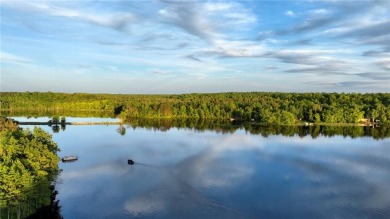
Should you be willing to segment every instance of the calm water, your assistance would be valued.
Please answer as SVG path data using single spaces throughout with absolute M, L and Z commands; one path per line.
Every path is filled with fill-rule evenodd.
M 295 135 L 288 137 L 280 135 L 255 135 L 240 129 L 227 133 L 218 132 L 209 130 L 203 131 L 173 128 L 163 131 L 153 129 L 124 126 L 126 132 L 120 132 L 117 126 L 67 126 L 65 131 L 55 133 L 48 127 L 42 127 L 52 134 L 61 149 L 60 156 L 77 155 L 80 160 L 70 163 L 60 163 L 61 172 L 56 187 L 62 215 L 65 219 L 72 218 L 254 218 L 390 218 L 390 138 L 376 139 L 369 137 L 359 137 L 355 138 L 339 136 L 327 137 L 321 135 L 313 139 L 310 135 L 302 137 Z M 128 165 L 126 161 L 131 158 L 135 161 L 136 165 Z

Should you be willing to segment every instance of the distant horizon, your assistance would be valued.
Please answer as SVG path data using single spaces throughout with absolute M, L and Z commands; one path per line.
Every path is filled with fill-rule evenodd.
M 257 92 L 304 93 L 390 93 L 390 2 L 386 0 L 287 0 L 230 0 L 213 1 L 199 0 L 190 1 L 180 0 L 130 1 L 120 0 L 110 1 L 20 0 L 1 0 L 0 67 L 0 92 L 43 92 L 68 93 L 166 95 L 201 93 Z
M 322 94 L 330 94 L 334 93 L 339 94 L 390 94 L 390 92 L 309 92 L 294 92 L 272 91 L 233 91 L 211 92 L 200 92 L 178 93 L 103 93 L 99 92 L 95 93 L 89 92 L 64 92 L 44 91 L 0 91 L 0 93 L 47 93 L 68 94 L 85 94 L 102 95 L 106 94 L 111 95 L 181 95 L 202 94 L 216 94 L 237 93 L 281 93 L 285 94 L 289 93 L 294 94 L 311 94 L 309 93 L 317 94 L 315 93 Z

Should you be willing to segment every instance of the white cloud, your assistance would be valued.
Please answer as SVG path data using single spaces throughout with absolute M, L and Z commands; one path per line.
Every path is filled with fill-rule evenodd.
M 125 31 L 127 25 L 132 22 L 136 21 L 136 16 L 129 12 L 124 13 L 122 12 L 99 13 L 78 9 L 73 9 L 77 7 L 69 8 L 65 1 L 37 1 L 39 2 L 31 1 L 5 1 L 4 4 L 9 7 L 32 13 L 39 14 L 45 14 L 51 16 L 68 18 L 73 19 L 78 19 L 82 21 L 101 26 L 114 29 L 120 31 Z
M 331 14 L 331 12 L 329 10 L 325 9 L 314 9 L 316 10 L 311 10 L 307 13 L 311 16 L 322 16 Z
M 264 48 L 262 46 L 250 41 L 234 41 L 220 40 L 216 40 L 215 43 L 216 51 L 217 51 L 222 55 L 224 55 L 230 57 L 254 57 L 258 56 L 264 52 Z
M 233 8 L 233 4 L 226 2 L 213 2 L 215 3 L 210 2 L 206 2 L 205 4 L 204 2 L 204 7 L 207 11 L 211 12 L 220 11 L 224 11 L 229 10 Z
M 139 216 L 156 214 L 157 212 L 162 211 L 166 208 L 166 204 L 163 198 L 158 199 L 151 197 L 140 197 L 130 201 L 126 201 L 123 205 L 124 210 L 128 213 L 135 217 Z
M 293 11 L 289 10 L 285 12 L 285 15 L 291 17 L 295 17 L 296 15 Z
M 238 31 L 242 31 L 250 25 L 254 24 L 257 20 L 256 16 L 251 11 L 240 4 L 231 2 L 232 3 L 190 2 L 169 2 L 166 7 L 158 11 L 161 17 L 162 16 L 164 22 L 178 27 L 190 34 L 198 37 L 212 44 L 216 41 L 227 37 L 231 33 L 235 33 Z
M 240 27 L 236 25 L 249 25 L 255 23 L 257 19 L 256 15 L 251 11 L 240 4 L 236 2 L 231 2 L 215 3 L 207 2 L 202 5 L 203 10 L 204 8 L 204 13 L 212 18 L 217 15 L 219 17 L 218 21 L 212 21 L 219 23 L 224 23 L 224 25 L 235 26 L 235 28 Z
M 390 71 L 390 58 L 380 58 L 376 63 L 382 68 L 387 71 Z
M 0 59 L 1 63 L 5 63 L 20 64 L 30 64 L 32 60 L 28 58 L 17 55 L 12 54 L 0 51 Z
M 262 79 L 280 74 L 280 78 L 289 77 L 286 73 L 306 73 L 312 76 L 328 74 L 361 77 L 367 80 L 386 78 L 384 73 L 389 70 L 388 61 L 384 60 L 389 54 L 390 32 L 388 11 L 384 1 L 310 1 L 310 5 L 299 8 L 287 4 L 277 8 L 279 17 L 264 14 L 267 5 L 259 2 L 227 1 L 174 1 L 168 0 L 144 2 L 113 1 L 20 1 L 4 0 L 1 4 L 3 14 L 2 25 L 14 28 L 19 31 L 11 32 L 4 28 L 2 34 L 2 43 L 11 54 L 2 55 L 2 62 L 26 64 L 32 61 L 28 57 L 34 57 L 34 62 L 39 63 L 42 70 L 46 66 L 66 65 L 73 62 L 78 62 L 69 66 L 77 66 L 81 64 L 91 68 L 82 70 L 93 75 L 95 71 L 127 75 L 128 80 L 136 78 L 141 82 L 156 79 L 141 79 L 144 75 L 149 76 L 152 72 L 157 78 L 168 79 L 165 84 L 173 85 L 165 92 L 173 92 L 174 87 L 183 87 L 183 91 L 188 92 L 183 85 L 175 85 L 173 81 L 182 83 L 192 77 L 200 79 L 198 84 L 191 87 L 200 91 L 202 86 L 212 86 L 218 79 L 225 78 L 219 85 L 226 89 L 245 90 L 249 88 L 233 82 L 233 75 L 257 73 Z M 269 61 L 273 62 L 272 66 L 278 66 L 277 70 L 260 72 Z M 267 89 L 257 77 L 253 89 Z M 67 68 L 67 72 L 76 72 L 80 70 Z M 362 63 L 362 55 L 369 60 Z M 16 42 L 15 38 L 29 39 Z M 174 79 L 169 75 L 180 76 Z M 26 33 L 23 37 L 19 32 Z M 374 76 L 377 71 L 380 75 Z

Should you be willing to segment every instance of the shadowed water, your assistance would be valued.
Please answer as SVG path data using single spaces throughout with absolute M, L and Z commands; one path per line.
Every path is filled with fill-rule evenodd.
M 98 126 L 68 126 L 64 132 L 54 133 L 53 137 L 61 149 L 60 156 L 77 155 L 80 160 L 70 163 L 60 163 L 61 172 L 56 187 L 61 207 L 61 213 L 64 218 L 253 218 L 390 218 L 390 138 L 375 139 L 371 137 L 325 136 L 320 133 L 314 138 L 309 135 L 301 136 L 294 134 L 287 136 L 272 133 L 268 135 L 252 134 L 242 127 L 225 133 L 211 130 L 181 129 L 172 127 L 164 130 L 123 126 L 125 133 L 118 131 L 121 127 L 96 125 Z M 127 159 L 132 159 L 136 162 L 133 166 L 127 164 Z M 47 131 L 52 132 L 51 127 L 44 127 Z

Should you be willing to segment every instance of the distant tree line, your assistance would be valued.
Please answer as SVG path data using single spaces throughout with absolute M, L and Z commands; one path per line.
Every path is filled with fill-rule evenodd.
M 195 118 L 248 120 L 270 124 L 292 124 L 303 121 L 321 123 L 357 123 L 364 118 L 372 118 L 386 124 L 390 122 L 390 93 L 283 93 L 261 92 L 239 93 L 193 94 L 169 95 L 136 95 L 114 94 L 92 94 L 78 93 L 70 94 L 45 92 L 47 93 L 29 92 L 20 93 L 4 92 L 0 96 L 1 108 L 1 113 L 16 113 L 22 111 L 57 113 L 68 114 L 81 111 L 107 113 L 120 116 L 125 119 L 134 118 Z

